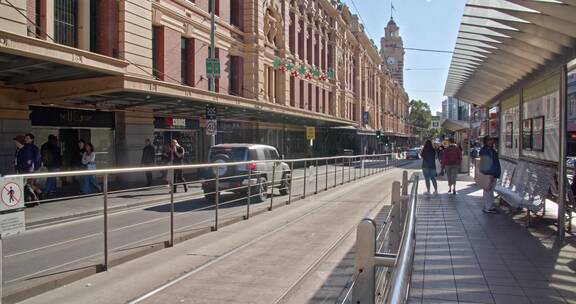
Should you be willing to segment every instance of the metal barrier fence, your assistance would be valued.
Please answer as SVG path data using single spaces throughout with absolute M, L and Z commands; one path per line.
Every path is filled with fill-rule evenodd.
M 339 303 L 371 304 L 378 303 L 391 303 L 396 304 L 405 303 L 407 298 L 415 248 L 415 225 L 419 175 L 414 173 L 409 181 L 407 172 L 404 171 L 402 184 L 397 181 L 393 182 L 391 198 L 391 209 L 385 222 L 378 231 L 375 221 L 366 218 L 359 224 L 357 230 L 356 249 L 354 265 L 354 275 L 346 293 L 339 301 Z M 410 194 L 407 189 L 411 183 Z
M 63 177 L 78 179 L 97 177 L 101 182 L 101 192 L 88 196 L 83 195 L 39 201 L 40 205 L 64 199 L 80 199 L 77 204 L 92 203 L 100 197 L 102 206 L 98 213 L 91 218 L 91 228 L 71 229 L 64 236 L 52 235 L 50 242 L 31 237 L 37 243 L 32 247 L 23 246 L 28 235 L 28 231 L 4 239 L 4 251 L 0 265 L 12 275 L 2 280 L 7 285 L 49 275 L 69 271 L 83 267 L 97 266 L 95 271 L 108 270 L 111 264 L 111 254 L 123 257 L 130 252 L 153 244 L 162 247 L 170 247 L 199 233 L 218 230 L 221 225 L 248 219 L 254 214 L 271 210 L 281 204 L 286 204 L 349 182 L 387 170 L 403 163 L 395 154 L 345 156 L 284 160 L 265 160 L 187 165 L 182 165 L 40 173 L 6 176 L 11 177 L 22 177 L 24 181 Z M 145 207 L 149 210 L 158 212 L 153 215 L 149 212 L 141 218 L 119 218 L 122 212 L 110 213 L 109 200 L 123 200 L 127 193 L 142 192 L 146 191 L 159 195 L 160 201 Z M 32 254 L 41 259 L 43 252 L 65 251 L 58 246 L 69 246 L 76 242 L 83 246 L 81 254 L 66 260 L 62 257 L 60 262 L 46 265 L 27 273 L 16 271 L 16 265 L 26 260 L 26 254 Z M 114 177 L 129 174 L 143 174 L 147 172 L 167 172 L 167 184 L 110 191 L 110 184 Z M 177 181 L 175 177 L 188 172 L 195 172 L 197 178 L 186 182 Z M 176 197 L 176 187 L 184 185 L 191 191 Z

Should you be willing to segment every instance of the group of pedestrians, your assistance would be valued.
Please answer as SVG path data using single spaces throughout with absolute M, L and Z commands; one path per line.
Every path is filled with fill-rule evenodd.
M 47 141 L 38 148 L 34 141 L 34 134 L 28 133 L 24 135 L 19 135 L 13 138 L 16 148 L 14 160 L 14 168 L 16 173 L 21 174 L 25 174 L 34 173 L 43 170 L 50 172 L 56 172 L 60 171 L 63 165 L 63 158 L 59 144 L 58 137 L 52 134 L 48 136 Z M 25 189 L 26 201 L 38 202 L 40 198 L 45 198 L 54 194 L 58 189 L 57 180 L 54 176 L 46 179 L 43 189 L 41 186 L 41 181 L 30 177 L 26 181 Z M 73 159 L 68 160 L 73 170 L 92 170 L 96 169 L 96 155 L 93 145 L 81 139 L 78 142 L 78 154 L 72 157 Z M 96 176 L 92 175 L 82 176 L 75 179 L 79 184 L 82 195 L 93 193 L 93 191 L 100 192 L 101 188 L 97 181 Z
M 430 182 L 434 189 L 434 195 L 438 194 L 437 176 L 442 172 L 446 171 L 447 180 L 449 188 L 447 192 L 456 195 L 456 182 L 462 159 L 462 149 L 456 145 L 455 141 L 452 137 L 449 141 L 449 145 L 445 148 L 441 146 L 435 148 L 430 140 L 426 141 L 421 152 L 422 162 L 422 170 L 425 180 L 426 190 L 425 195 L 430 195 Z M 483 211 L 486 213 L 497 213 L 497 209 L 494 204 L 494 189 L 496 184 L 496 180 L 500 177 L 501 171 L 498 154 L 494 147 L 494 140 L 489 136 L 485 136 L 483 140 L 483 146 L 478 154 L 481 159 L 477 163 L 478 169 L 476 175 L 477 184 L 483 189 Z M 437 170 L 437 160 L 439 160 L 441 171 Z
M 178 142 L 176 139 L 172 139 L 168 144 L 164 145 L 160 160 L 160 165 L 182 165 L 186 151 Z M 154 166 L 156 163 L 156 151 L 150 140 L 146 138 L 144 147 L 142 153 L 141 164 L 144 166 Z M 177 191 L 178 185 L 182 185 L 186 193 L 188 191 L 188 187 L 184 178 L 182 169 L 175 169 L 173 177 L 174 182 L 173 191 L 175 194 Z M 152 186 L 153 182 L 153 178 L 152 171 L 146 171 L 147 186 Z M 169 182 L 167 171 L 162 171 L 162 176 L 161 177 L 165 182 Z
M 422 169 L 427 190 L 425 194 L 430 195 L 430 184 L 432 181 L 432 185 L 434 188 L 434 194 L 438 193 L 437 181 L 436 177 L 444 172 L 446 172 L 449 188 L 448 193 L 456 194 L 456 181 L 462 159 L 462 151 L 456 144 L 454 138 L 449 138 L 449 145 L 445 148 L 442 146 L 435 148 L 430 140 L 427 139 L 421 152 L 422 162 Z M 437 167 L 439 162 L 440 168 Z M 438 171 L 439 168 L 442 171 Z

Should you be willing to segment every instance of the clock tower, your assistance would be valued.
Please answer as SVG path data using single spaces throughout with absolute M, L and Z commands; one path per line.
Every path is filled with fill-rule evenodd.
M 383 62 L 382 64 L 384 69 L 389 69 L 393 79 L 399 83 L 403 88 L 403 77 L 404 55 L 403 41 L 399 34 L 399 29 L 392 17 L 385 28 L 385 37 L 381 38 L 381 48 L 380 52 Z

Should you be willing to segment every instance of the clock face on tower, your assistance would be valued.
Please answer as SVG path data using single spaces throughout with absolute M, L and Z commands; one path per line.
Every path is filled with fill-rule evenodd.
M 396 63 L 396 59 L 393 57 L 388 57 L 387 60 L 388 65 L 394 65 Z

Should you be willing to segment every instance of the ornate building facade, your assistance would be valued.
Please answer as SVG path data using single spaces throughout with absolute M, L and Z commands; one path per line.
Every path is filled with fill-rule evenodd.
M 12 0 L 0 2 L 0 112 L 0 174 L 10 172 L 13 154 L 12 137 L 23 132 L 36 133 L 38 146 L 50 133 L 59 136 L 65 157 L 72 154 L 79 138 L 95 143 L 101 167 L 134 165 L 145 138 L 151 138 L 158 148 L 171 139 L 178 139 L 186 145 L 189 163 L 204 161 L 210 142 L 204 131 L 206 105 L 216 106 L 218 114 L 217 142 L 254 142 L 275 145 L 287 158 L 310 154 L 304 126 L 316 126 L 316 137 L 312 149 L 315 156 L 341 153 L 343 149 L 353 149 L 357 154 L 380 150 L 375 138 L 375 130 L 406 135 L 407 97 L 402 87 L 393 81 L 389 73 L 381 70 L 382 58 L 359 22 L 346 5 L 334 0 L 216 0 L 212 9 L 208 0 Z M 216 16 L 216 46 L 214 52 L 221 64 L 220 76 L 215 82 L 214 92 L 209 90 L 205 64 L 210 52 L 210 13 L 213 9 Z

